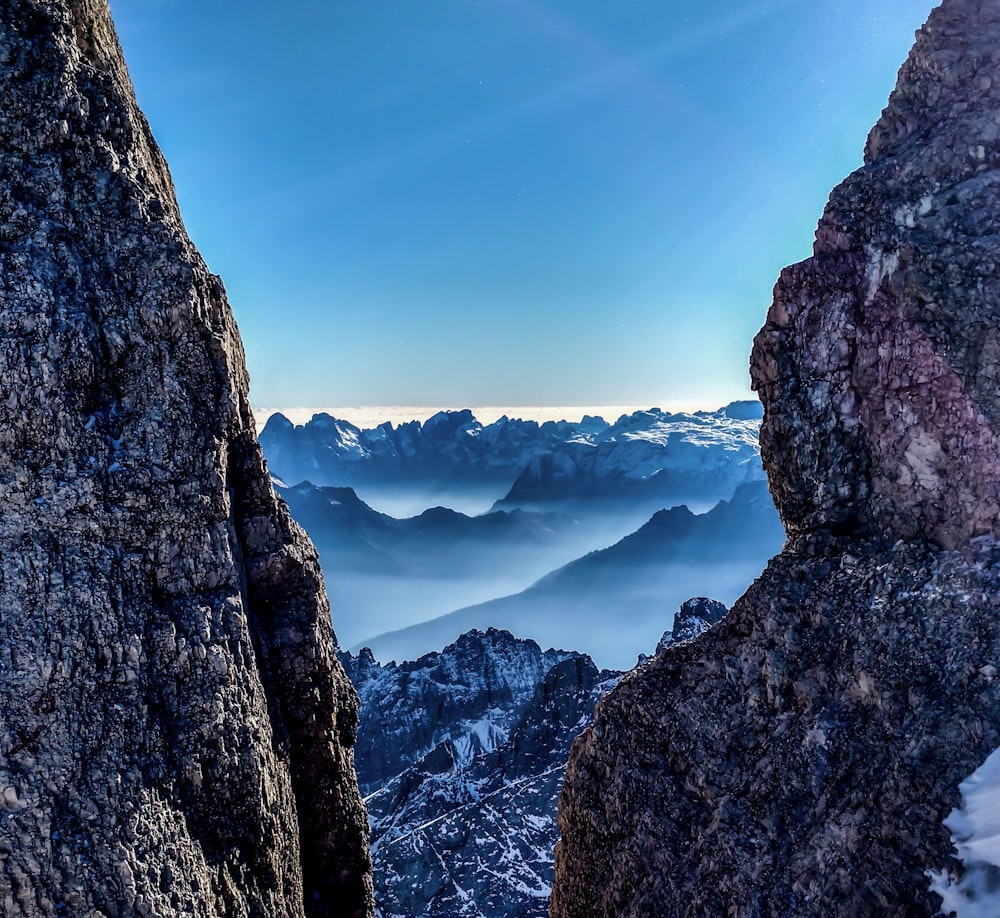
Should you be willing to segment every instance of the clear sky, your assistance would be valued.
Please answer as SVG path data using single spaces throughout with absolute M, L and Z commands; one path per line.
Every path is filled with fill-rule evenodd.
M 810 255 L 813 229 L 832 186 L 860 164 L 863 145 L 933 0 L 299 0 L 110 0 L 141 105 L 171 165 L 185 223 L 212 270 L 222 275 L 245 341 L 256 406 L 721 404 L 747 395 L 747 356 L 781 266 Z

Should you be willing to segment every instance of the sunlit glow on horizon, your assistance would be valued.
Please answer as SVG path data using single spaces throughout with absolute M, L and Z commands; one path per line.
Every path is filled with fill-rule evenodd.
M 564 420 L 578 423 L 585 415 L 598 416 L 612 423 L 622 416 L 654 408 L 670 412 L 714 411 L 724 405 L 710 405 L 690 400 L 674 400 L 655 404 L 583 406 L 476 406 L 469 408 L 477 420 L 486 425 L 505 416 L 512 419 L 531 420 L 539 422 Z M 280 413 L 297 426 L 306 424 L 316 414 L 324 413 L 364 429 L 370 429 L 388 421 L 395 426 L 415 420 L 424 422 L 438 412 L 462 410 L 455 406 L 339 406 L 329 407 L 253 408 L 258 431 L 262 429 L 271 415 Z

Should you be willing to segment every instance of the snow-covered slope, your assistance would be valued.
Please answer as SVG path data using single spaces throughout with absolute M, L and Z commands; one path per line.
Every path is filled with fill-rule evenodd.
M 367 649 L 356 655 L 342 652 L 341 657 L 360 698 L 362 710 L 355 749 L 362 794 L 370 794 L 447 742 L 459 758 L 467 761 L 479 753 L 493 750 L 510 736 L 514 723 L 547 671 L 556 663 L 575 655 L 564 651 L 543 651 L 533 642 L 516 639 L 507 632 L 491 629 L 466 633 L 442 651 L 427 654 L 414 661 L 379 663 Z
M 512 420 L 505 417 L 484 427 L 468 409 L 439 412 L 423 422 L 385 423 L 371 429 L 362 429 L 324 413 L 317 414 L 305 425 L 295 426 L 281 414 L 272 414 L 259 437 L 273 475 L 290 484 L 307 480 L 317 485 L 354 487 L 365 500 L 398 516 L 410 515 L 437 504 L 471 512 L 481 512 L 506 492 L 522 468 L 530 461 L 580 431 L 600 430 L 608 426 L 602 419 L 585 418 L 580 424 Z
M 443 650 L 412 662 L 379 664 L 368 651 L 340 656 L 362 700 L 354 759 L 370 815 L 377 902 L 383 918 L 410 916 L 533 916 L 545 914 L 553 867 L 552 849 L 558 834 L 554 814 L 571 737 L 589 721 L 597 698 L 617 681 L 618 673 L 600 673 L 589 659 L 576 653 L 540 649 L 534 642 L 515 639 L 507 632 L 491 629 L 467 633 Z
M 553 871 L 553 849 L 558 836 L 556 808 L 569 746 L 577 732 L 590 722 L 596 701 L 622 677 L 620 672 L 600 671 L 586 655 L 563 651 L 542 651 L 536 643 L 513 638 L 509 633 L 492 629 L 467 633 L 445 649 L 412 662 L 379 664 L 368 651 L 340 656 L 362 699 L 355 767 L 369 807 L 377 904 L 383 918 L 430 916 L 437 918 L 538 918 L 545 915 Z M 726 610 L 708 600 L 692 600 L 675 617 L 672 634 L 690 639 Z
M 730 497 L 738 485 L 763 478 L 757 442 L 761 413 L 759 402 L 738 402 L 717 411 L 671 414 L 652 409 L 621 417 L 614 425 L 603 429 L 579 432 L 543 454 L 532 457 L 498 507 L 559 507 L 578 506 L 581 499 L 609 503 L 627 498 L 647 500 L 649 511 L 683 502 L 694 509 L 708 509 L 719 500 Z

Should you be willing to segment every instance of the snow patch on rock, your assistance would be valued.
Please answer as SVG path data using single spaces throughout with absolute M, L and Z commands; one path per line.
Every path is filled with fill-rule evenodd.
M 995 918 L 1000 912 L 1000 749 L 996 749 L 973 774 L 958 786 L 962 796 L 962 805 L 950 813 L 943 824 L 951 831 L 957 854 L 966 870 L 960 879 L 950 871 L 928 871 L 931 891 L 942 897 L 941 915 L 953 914 L 958 918 Z

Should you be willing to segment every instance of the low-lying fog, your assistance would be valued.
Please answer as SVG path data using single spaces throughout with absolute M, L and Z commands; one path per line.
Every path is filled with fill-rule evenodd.
M 354 489 L 360 499 L 373 509 L 399 519 L 414 517 L 431 508 L 444 507 L 471 516 L 487 513 L 502 494 L 498 495 L 496 486 L 490 485 L 477 486 L 463 483 L 450 486 L 446 483 L 436 483 L 425 488 L 381 483 L 357 484 Z
M 299 486 L 282 490 L 295 515 L 316 542 L 327 585 L 339 645 L 355 650 L 369 645 L 379 660 L 408 660 L 441 648 L 470 628 L 500 627 L 543 645 L 589 653 L 601 667 L 629 668 L 640 653 L 651 653 L 683 600 L 701 594 L 731 604 L 762 570 L 768 558 L 780 549 L 783 533 L 762 481 L 740 487 L 736 499 L 712 509 L 703 501 L 693 501 L 701 516 L 679 510 L 653 517 L 656 507 L 643 500 L 583 501 L 554 511 L 522 510 L 485 512 L 501 495 L 484 488 L 380 488 L 367 491 L 382 513 L 348 489 Z M 443 510 L 442 497 L 455 506 Z M 394 506 L 402 516 L 384 512 Z M 460 510 L 481 510 L 478 516 Z
M 762 571 L 764 564 L 752 561 L 743 563 L 691 565 L 670 563 L 631 572 L 633 579 L 610 577 L 605 585 L 567 586 L 553 592 L 541 585 L 521 593 L 473 606 L 411 627 L 362 641 L 380 661 L 414 659 L 425 653 L 438 650 L 473 628 L 484 630 L 490 626 L 507 630 L 520 637 L 533 639 L 543 647 L 586 652 L 600 668 L 624 670 L 636 665 L 638 654 L 652 655 L 663 633 L 670 629 L 676 609 L 689 597 L 708 595 L 730 606 Z

